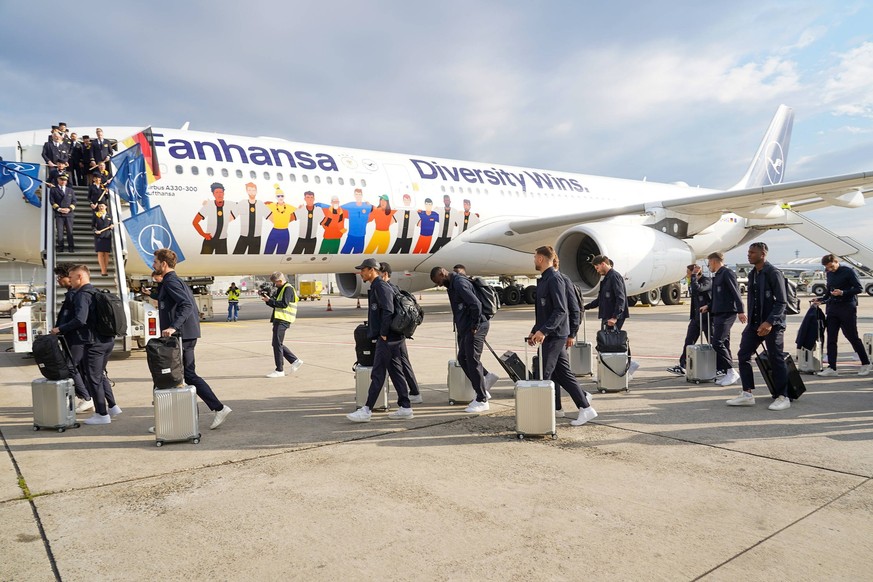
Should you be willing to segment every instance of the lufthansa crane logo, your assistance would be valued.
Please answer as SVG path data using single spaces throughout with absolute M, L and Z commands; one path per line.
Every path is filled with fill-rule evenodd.
M 782 183 L 784 176 L 784 153 L 781 144 L 775 141 L 768 144 L 765 155 L 766 159 L 766 169 L 769 183 L 774 185 Z
M 154 224 L 143 228 L 139 234 L 138 239 L 139 245 L 145 254 L 153 256 L 155 251 L 162 248 L 171 248 L 172 237 L 169 231 L 161 225 Z

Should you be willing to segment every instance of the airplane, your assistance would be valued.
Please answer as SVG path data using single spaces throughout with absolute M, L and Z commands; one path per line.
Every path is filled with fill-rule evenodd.
M 762 225 L 783 219 L 787 208 L 799 212 L 830 206 L 860 208 L 873 190 L 872 172 L 785 183 L 786 161 L 794 115 L 791 108 L 780 105 L 744 176 L 732 188 L 721 190 L 502 165 L 293 142 L 273 137 L 247 137 L 170 128 L 152 128 L 162 177 L 147 187 L 151 207 L 161 207 L 169 228 L 138 233 L 146 256 L 173 238 L 186 259 L 176 266 L 181 276 L 213 276 L 280 271 L 290 274 L 335 273 L 339 292 L 348 297 L 359 296 L 365 288 L 354 268 L 367 256 L 390 262 L 402 287 L 412 291 L 433 287 L 428 275 L 432 267 L 463 263 L 471 275 L 536 276 L 531 255 L 539 245 L 554 245 L 562 268 L 587 296 L 596 292 L 600 279 L 589 260 L 596 254 L 608 255 L 625 278 L 628 295 L 656 299 L 659 293 L 675 293 L 688 265 L 714 251 L 728 251 L 760 235 Z M 16 195 L 14 182 L 0 189 L 0 258 L 35 263 L 41 262 L 40 210 Z M 0 135 L 0 157 L 7 161 L 43 163 L 40 154 L 48 129 Z M 150 261 L 132 256 L 125 267 L 129 277 L 149 275 Z M 104 135 L 120 139 L 142 132 L 143 127 L 104 127 Z M 332 207 L 345 209 L 344 224 L 338 226 Z M 121 218 L 130 217 L 133 209 L 124 205 Z M 81 135 L 94 128 L 70 128 Z M 247 211 L 257 218 L 245 221 Z M 396 210 L 391 218 L 383 209 Z

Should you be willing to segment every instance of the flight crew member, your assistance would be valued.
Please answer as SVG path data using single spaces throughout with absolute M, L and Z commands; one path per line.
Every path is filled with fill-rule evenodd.
M 457 224 L 456 211 L 451 208 L 451 199 L 449 195 L 444 195 L 444 207 L 440 213 L 440 219 L 441 223 L 440 234 L 430 250 L 431 254 L 436 252 L 451 241 L 455 225 Z
M 92 227 L 94 234 L 95 250 L 101 272 L 101 276 L 108 276 L 109 257 L 112 249 L 112 231 L 115 227 L 111 216 L 108 212 L 107 207 L 105 202 L 99 202 L 92 218 Z
M 81 170 L 83 179 L 80 183 L 80 185 L 90 185 L 91 181 L 91 174 L 95 164 L 93 160 L 93 154 L 90 136 L 86 135 L 82 136 L 80 164 L 79 168 L 75 169 L 78 171 Z
M 364 249 L 364 242 L 370 213 L 373 208 L 371 204 L 363 201 L 363 196 L 362 189 L 356 188 L 354 191 L 354 201 L 341 206 L 347 212 L 348 228 L 348 235 L 340 254 L 362 253 Z
M 411 222 L 415 212 L 412 207 L 410 194 L 403 194 L 403 206 L 395 215 L 395 219 L 398 223 L 397 234 L 397 238 L 389 253 L 392 254 L 408 254 L 412 246 L 412 236 L 414 232 L 414 227 Z
M 565 344 L 567 350 L 575 345 L 578 332 L 581 322 L 581 313 L 582 305 L 574 284 L 570 278 L 559 270 L 560 262 L 556 252 L 553 261 L 553 267 L 556 273 L 563 279 L 566 291 L 566 300 L 568 311 L 568 316 L 569 334 Z M 555 412 L 556 418 L 561 418 L 565 417 L 562 407 L 560 388 L 563 388 L 569 392 L 567 386 L 561 383 L 565 378 L 561 377 L 557 377 L 554 373 L 552 379 L 556 384 L 555 397 Z M 586 391 L 584 391 L 586 399 L 591 400 L 591 394 Z
M 458 347 L 457 360 L 469 379 L 476 394 L 475 398 L 464 411 L 470 413 L 481 413 L 490 410 L 485 386 L 484 371 L 481 362 L 481 356 L 485 339 L 490 328 L 490 323 L 483 313 L 481 303 L 477 296 L 471 280 L 467 277 L 456 273 L 449 273 L 445 268 L 437 266 L 431 270 L 430 277 L 434 284 L 446 287 L 452 312 Z
M 183 356 L 184 378 L 186 385 L 194 385 L 197 394 L 215 414 L 210 429 L 217 429 L 232 411 L 230 407 L 222 404 L 206 381 L 196 374 L 195 349 L 200 333 L 199 315 L 192 292 L 178 276 L 175 271 L 177 256 L 171 249 L 163 248 L 154 252 L 153 270 L 163 278 L 155 293 L 150 294 L 158 299 L 159 321 L 164 325 L 169 325 L 160 333 L 164 337 L 169 337 L 177 333 L 181 336 Z
M 236 322 L 238 320 L 239 308 L 239 303 L 241 292 L 233 281 L 226 292 L 228 299 L 228 305 L 227 320 L 228 322 L 232 321 Z
M 83 380 L 81 368 L 84 357 L 84 348 L 81 343 L 67 343 L 67 348 L 73 363 L 72 374 L 77 400 L 76 412 L 85 412 L 89 410 L 94 411 L 94 405 L 89 391 Z M 73 298 L 76 292 L 72 287 L 69 270 L 74 265 L 63 263 L 57 265 L 54 270 L 58 285 L 66 289 L 66 293 L 56 319 L 56 326 L 59 328 L 75 317 Z
M 70 152 L 69 145 L 63 141 L 60 133 L 54 130 L 51 135 L 51 139 L 44 144 L 42 152 L 42 157 L 46 163 L 50 168 L 56 167 L 58 161 L 62 161 L 68 164 L 70 156 Z
M 50 192 L 50 200 L 54 213 L 56 233 L 56 248 L 58 252 L 64 252 L 64 232 L 66 229 L 66 236 L 67 244 L 71 253 L 75 252 L 73 233 L 74 212 L 77 201 L 75 191 L 67 186 L 68 178 L 67 174 L 60 174 L 58 178 L 57 186 L 53 187 Z
M 316 206 L 314 202 L 315 194 L 311 191 L 304 192 L 304 205 L 298 207 L 290 219 L 292 221 L 299 221 L 298 239 L 291 254 L 315 254 L 317 239 L 317 227 L 322 222 L 324 215 L 322 209 Z
M 765 343 L 771 368 L 775 394 L 774 401 L 767 407 L 771 410 L 784 410 L 790 407 L 790 401 L 788 397 L 788 377 L 783 348 L 784 342 L 786 297 L 784 277 L 781 271 L 766 261 L 768 249 L 764 242 L 753 242 L 747 252 L 748 262 L 754 266 L 748 276 L 747 297 L 747 315 L 740 313 L 740 321 L 747 324 L 742 333 L 738 356 L 739 374 L 741 378 L 743 390 L 738 397 L 728 400 L 727 404 L 733 406 L 752 406 L 755 402 L 752 392 L 754 388 L 754 378 L 751 360 L 761 343 Z
M 261 298 L 268 306 L 273 308 L 270 320 L 272 324 L 272 343 L 275 365 L 275 370 L 265 376 L 269 378 L 285 377 L 284 364 L 285 359 L 289 362 L 291 374 L 296 372 L 304 362 L 284 345 L 285 334 L 292 323 L 296 320 L 298 297 L 295 288 L 288 283 L 284 274 L 280 272 L 273 272 L 270 279 L 277 291 L 274 297 L 266 293 L 261 293 Z
M 347 415 L 348 419 L 354 422 L 367 422 L 371 420 L 372 409 L 385 383 L 386 372 L 390 377 L 398 396 L 398 409 L 388 414 L 389 419 L 413 419 L 413 412 L 408 394 L 408 386 L 403 372 L 400 343 L 404 336 L 390 329 L 394 308 L 393 302 L 394 292 L 390 285 L 381 279 L 379 271 L 381 266 L 374 258 L 368 258 L 355 268 L 360 271 L 362 279 L 371 284 L 368 296 L 368 331 L 370 339 L 376 339 L 376 343 L 373 366 L 371 372 L 371 382 L 366 403 L 363 407 Z
M 401 360 L 404 373 L 409 389 L 409 395 L 410 403 L 414 404 L 418 404 L 423 402 L 418 383 L 414 373 L 408 353 L 405 336 L 400 344 Z M 389 263 L 380 262 L 380 278 L 391 286 L 395 294 L 399 292 L 399 288 L 390 281 L 392 269 Z
M 239 221 L 240 235 L 232 254 L 245 254 L 256 255 L 260 253 L 263 222 L 269 214 L 269 210 L 265 206 L 258 203 L 257 199 L 257 186 L 252 182 L 245 184 L 247 199 L 236 203 L 233 214 Z
M 704 327 L 701 331 L 701 323 L 702 316 L 700 308 L 710 303 L 710 291 L 712 287 L 712 281 L 710 277 L 704 274 L 700 266 L 696 264 L 687 265 L 686 271 L 690 300 L 690 317 L 685 338 L 679 359 L 679 365 L 667 369 L 668 372 L 678 375 L 686 375 L 686 346 L 696 344 L 702 332 L 709 341 L 711 328 L 709 315 L 703 315 Z
M 92 178 L 92 184 L 89 186 L 88 195 L 90 206 L 92 210 L 96 210 L 98 204 L 102 202 L 108 202 L 106 188 L 103 183 L 103 176 L 99 174 L 94 174 Z
M 58 182 L 59 175 L 64 174 L 70 177 L 70 173 L 67 171 L 68 167 L 67 163 L 59 160 L 53 168 L 49 169 L 47 178 L 46 183 L 52 186 L 56 186 Z
M 711 341 L 717 357 L 716 369 L 725 373 L 717 382 L 718 385 L 725 386 L 732 385 L 740 379 L 740 374 L 733 368 L 733 359 L 730 348 L 730 335 L 731 327 L 739 316 L 740 322 L 746 324 L 746 318 L 736 276 L 732 271 L 724 265 L 724 255 L 720 252 L 714 252 L 707 256 L 709 269 L 712 274 L 711 294 L 709 304 L 700 307 L 701 313 L 709 313 L 711 317 Z
M 108 139 L 104 139 L 102 128 L 96 128 L 96 139 L 91 142 L 91 156 L 95 165 L 99 165 L 101 162 L 105 164 L 104 169 L 107 173 L 110 172 L 111 145 Z
M 122 412 L 116 401 L 109 381 L 105 373 L 109 357 L 114 347 L 114 336 L 102 336 L 96 332 L 96 314 L 93 295 L 99 292 L 90 283 L 90 272 L 86 265 L 76 265 L 69 270 L 70 282 L 76 292 L 73 298 L 73 317 L 51 330 L 54 335 L 63 334 L 69 345 L 80 345 L 83 351 L 82 369 L 84 373 L 83 379 L 92 398 L 95 413 L 83 421 L 84 424 L 111 424 L 111 419 Z
M 327 205 L 323 203 L 315 203 L 323 209 L 324 217 L 320 223 L 324 230 L 322 242 L 319 250 L 319 254 L 339 254 L 340 242 L 343 235 L 347 231 L 346 226 L 346 211 L 339 205 L 339 197 L 335 195 L 331 199 L 331 204 Z
M 602 277 L 597 297 L 583 307 L 584 311 L 597 307 L 602 329 L 613 327 L 620 330 L 629 315 L 629 309 L 624 278 L 614 269 L 612 261 L 604 255 L 597 255 L 592 258 L 591 262 L 598 274 Z M 627 377 L 631 380 L 639 365 L 636 361 L 631 361 Z
M 192 224 L 197 232 L 204 238 L 201 249 L 201 254 L 227 254 L 227 233 L 229 225 L 235 218 L 231 204 L 225 204 L 224 197 L 225 193 L 224 186 L 220 183 L 216 182 L 210 185 L 214 199 L 212 202 L 206 201 L 194 218 Z M 202 228 L 200 224 L 204 220 L 206 220 L 207 232 Z
M 428 253 L 432 239 L 432 236 L 436 226 L 440 219 L 438 214 L 432 210 L 433 204 L 431 198 L 425 198 L 424 203 L 425 209 L 418 211 L 419 220 L 417 224 L 420 228 L 419 237 L 413 250 L 413 254 L 424 254 Z
M 485 383 L 486 396 L 490 399 L 491 397 L 489 391 L 500 378 L 495 373 L 488 371 L 482 363 L 482 365 Z M 455 264 L 452 269 L 453 272 L 466 277 L 469 277 L 466 271 L 465 265 L 461 264 Z
M 871 371 L 871 364 L 863 343 L 858 334 L 857 327 L 857 297 L 863 290 L 858 276 L 852 268 L 840 265 L 839 260 L 834 254 L 827 254 L 821 260 L 827 272 L 826 277 L 828 293 L 822 298 L 812 301 L 816 305 L 826 304 L 827 352 L 828 366 L 817 375 L 822 376 L 838 376 L 836 368 L 838 352 L 837 348 L 838 334 L 841 331 L 860 358 L 861 366 L 858 372 L 858 376 L 868 376 Z
M 82 142 L 78 141 L 78 137 L 76 133 L 72 133 L 70 137 L 70 165 L 69 172 L 72 176 L 73 183 L 77 186 L 86 186 L 83 160 L 84 156 L 84 147 Z
M 540 354 L 543 377 L 548 378 L 564 387 L 579 409 L 578 417 L 569 424 L 575 426 L 580 426 L 597 417 L 597 413 L 590 405 L 571 370 L 566 350 L 566 342 L 570 332 L 566 302 L 567 292 L 564 280 L 552 267 L 556 251 L 550 246 L 543 246 L 536 249 L 534 256 L 534 266 L 541 275 L 537 285 L 535 312 L 535 323 L 528 338 L 529 346 L 543 345 Z
M 285 196 L 278 184 L 274 184 L 276 202 L 265 202 L 265 206 L 269 209 L 269 213 L 267 217 L 272 223 L 272 229 L 267 238 L 264 253 L 267 254 L 286 254 L 290 243 L 290 235 L 288 226 L 296 209 L 292 206 L 285 204 Z

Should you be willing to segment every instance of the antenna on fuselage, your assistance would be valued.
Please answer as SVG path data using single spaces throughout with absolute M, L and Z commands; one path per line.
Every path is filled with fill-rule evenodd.
M 186 121 L 182 126 L 180 129 L 183 131 L 187 131 L 189 129 L 190 123 L 191 122 Z

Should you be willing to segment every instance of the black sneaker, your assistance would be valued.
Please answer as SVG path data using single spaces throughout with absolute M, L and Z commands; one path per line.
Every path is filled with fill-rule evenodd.
M 678 365 L 676 366 L 665 369 L 669 372 L 678 376 L 682 376 L 686 374 L 686 372 L 684 368 Z

